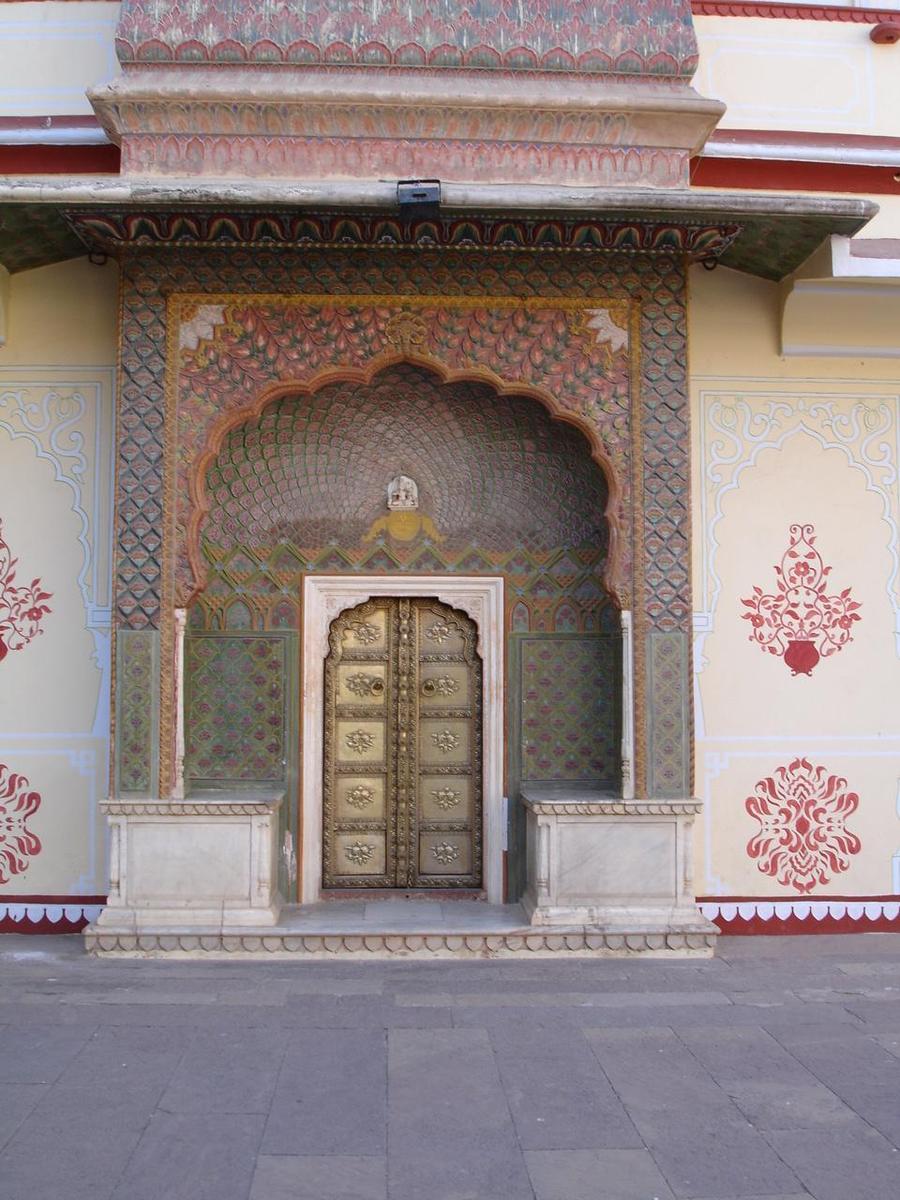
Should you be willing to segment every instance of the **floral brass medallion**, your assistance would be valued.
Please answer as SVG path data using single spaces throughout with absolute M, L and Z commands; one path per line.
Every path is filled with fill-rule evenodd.
M 450 638 L 452 631 L 451 625 L 444 621 L 436 621 L 426 630 L 426 637 L 430 640 L 438 644 L 442 644 Z
M 460 743 L 460 738 L 449 729 L 445 729 L 431 733 L 431 739 L 435 746 L 444 754 L 446 754 L 453 750 L 457 749 Z
M 348 791 L 346 795 L 347 803 L 353 807 L 361 810 L 370 806 L 375 800 L 375 791 L 371 786 L 359 784 L 355 786 Z
M 453 695 L 459 691 L 460 687 L 459 681 L 448 675 L 444 675 L 434 678 L 428 678 L 423 681 L 421 689 L 424 696 L 429 697 L 447 697 Z
M 363 865 L 369 863 L 372 859 L 375 853 L 376 847 L 374 844 L 365 844 L 359 841 L 357 841 L 346 847 L 344 851 L 346 858 L 356 865 Z
M 355 695 L 361 697 L 368 697 L 379 694 L 383 689 L 384 684 L 380 677 L 359 672 L 347 677 L 345 682 L 348 690 Z
M 378 641 L 380 636 L 380 632 L 378 626 L 369 622 L 361 621 L 353 624 L 349 627 L 356 641 L 361 644 L 368 646 L 372 645 Z
M 387 597 L 369 601 L 345 612 L 332 623 L 325 673 L 323 813 L 323 886 L 327 888 L 480 888 L 482 884 L 482 666 L 477 651 L 477 629 L 470 619 L 436 600 Z
M 455 789 L 447 786 L 432 790 L 431 795 L 433 796 L 438 807 L 446 811 L 459 805 L 461 798 L 461 793 Z
M 360 755 L 371 749 L 375 742 L 375 735 L 371 732 L 360 729 L 355 729 L 345 736 L 345 743 L 348 749 Z

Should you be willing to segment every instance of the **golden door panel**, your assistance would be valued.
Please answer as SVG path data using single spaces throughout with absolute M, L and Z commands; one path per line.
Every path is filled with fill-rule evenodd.
M 419 693 L 420 697 L 420 711 L 424 713 L 433 709 L 442 709 L 448 707 L 467 707 L 472 703 L 471 688 L 471 673 L 466 663 L 439 663 L 425 662 L 421 664 Z
M 385 780 L 383 775 L 350 775 L 340 774 L 336 777 L 334 790 L 336 805 L 336 816 L 339 821 L 344 822 L 362 819 L 368 822 L 375 820 L 382 822 L 385 818 Z
M 482 839 L 481 662 L 477 653 L 477 629 L 468 617 L 436 601 L 401 597 L 372 600 L 342 614 L 332 625 L 325 675 L 323 846 L 323 887 L 411 888 L 448 887 L 480 888 L 482 880 Z
M 338 761 L 348 765 L 383 763 L 385 758 L 386 721 L 361 720 L 354 717 L 346 720 L 338 720 L 336 724 L 337 743 L 336 754 Z
M 451 821 L 464 821 L 470 824 L 474 818 L 471 777 L 463 775 L 430 775 L 422 772 L 419 779 L 419 788 L 420 810 L 423 820 L 432 822 Z

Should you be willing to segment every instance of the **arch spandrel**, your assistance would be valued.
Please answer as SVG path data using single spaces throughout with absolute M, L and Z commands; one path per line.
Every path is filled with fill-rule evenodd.
M 636 387 L 637 308 L 629 302 L 590 298 L 580 302 L 538 299 L 401 297 L 184 296 L 170 300 L 169 326 L 178 349 L 169 362 L 170 427 L 174 432 L 167 498 L 170 520 L 174 519 L 174 603 L 186 606 L 205 585 L 205 569 L 200 550 L 200 534 L 209 503 L 205 493 L 205 474 L 227 433 L 285 394 L 310 395 L 326 385 L 342 382 L 369 383 L 381 370 L 407 362 L 435 374 L 444 383 L 469 382 L 488 384 L 497 394 L 537 399 L 554 417 L 578 427 L 585 435 L 608 484 L 609 551 L 605 584 L 620 606 L 629 607 L 633 556 L 630 535 L 632 410 Z

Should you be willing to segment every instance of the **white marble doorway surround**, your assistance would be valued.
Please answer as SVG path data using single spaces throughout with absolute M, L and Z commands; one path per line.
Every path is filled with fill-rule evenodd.
M 419 598 L 432 597 L 467 614 L 478 628 L 478 649 L 483 665 L 483 842 L 484 887 L 488 904 L 503 903 L 504 798 L 503 793 L 504 707 L 504 588 L 502 577 L 397 575 L 389 576 L 306 576 L 303 594 L 301 700 L 302 757 L 300 799 L 301 876 L 300 903 L 313 904 L 321 899 L 322 845 L 324 669 L 331 623 L 342 612 L 375 597 L 392 596 Z

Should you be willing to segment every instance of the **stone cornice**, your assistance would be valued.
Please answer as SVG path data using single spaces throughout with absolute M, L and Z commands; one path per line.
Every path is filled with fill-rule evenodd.
M 524 796 L 522 802 L 537 815 L 546 816 L 686 816 L 698 814 L 702 808 L 702 801 L 697 799 L 681 800 L 650 799 L 642 800 L 627 800 L 616 798 L 592 801 L 578 800 L 534 800 Z
M 108 816 L 208 817 L 213 816 L 261 816 L 275 812 L 279 809 L 284 798 L 284 792 L 266 792 L 262 793 L 224 793 L 206 798 L 165 799 L 112 797 L 100 801 L 100 810 Z

